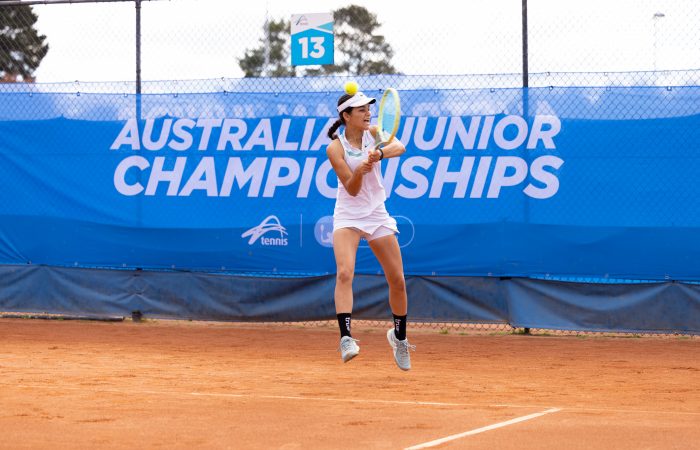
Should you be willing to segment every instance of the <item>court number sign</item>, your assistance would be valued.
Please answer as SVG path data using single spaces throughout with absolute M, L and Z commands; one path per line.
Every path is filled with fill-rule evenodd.
M 291 62 L 293 66 L 302 65 L 332 65 L 334 61 L 333 17 L 331 13 L 314 13 L 312 14 L 298 14 L 292 15 L 291 22 Z

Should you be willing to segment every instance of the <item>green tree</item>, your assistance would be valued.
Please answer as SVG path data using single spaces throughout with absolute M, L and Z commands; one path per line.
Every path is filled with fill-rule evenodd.
M 47 36 L 39 35 L 34 27 L 38 18 L 29 5 L 19 5 L 17 6 L 0 6 L 0 78 L 4 81 L 18 81 L 20 77 L 24 81 L 34 81 L 34 72 L 48 51 L 49 47 L 45 41 Z
M 393 74 L 397 72 L 391 62 L 394 53 L 391 45 L 387 43 L 383 35 L 376 34 L 381 25 L 377 20 L 377 16 L 361 6 L 352 5 L 334 11 L 334 23 L 336 28 L 335 35 L 337 52 L 336 57 L 336 64 L 329 66 L 321 66 L 321 73 L 328 74 L 362 75 L 377 74 Z
M 288 44 L 290 37 L 290 32 L 291 26 L 289 21 L 282 20 L 276 21 L 272 20 L 267 23 L 263 30 L 267 29 L 266 36 L 260 39 L 261 45 L 253 50 L 246 50 L 244 57 L 238 60 L 240 68 L 242 69 L 246 77 L 257 77 L 266 76 L 283 77 L 296 76 L 295 68 L 290 66 L 288 62 L 289 56 Z
M 334 74 L 345 75 L 393 74 L 398 72 L 391 63 L 394 51 L 383 35 L 376 34 L 381 25 L 375 15 L 362 6 L 352 5 L 333 11 L 335 34 L 335 64 L 331 65 L 296 68 L 289 65 L 289 55 L 291 27 L 290 22 L 283 19 L 269 22 L 269 41 L 265 36 L 260 40 L 261 45 L 255 49 L 247 50 L 244 57 L 239 60 L 239 65 L 247 77 L 273 76 L 320 75 L 330 75 Z M 266 41 L 268 41 L 268 65 L 265 64 Z

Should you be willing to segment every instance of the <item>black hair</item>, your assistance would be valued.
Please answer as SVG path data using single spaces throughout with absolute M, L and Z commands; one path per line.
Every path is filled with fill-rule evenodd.
M 352 109 L 352 107 L 349 107 L 344 110 L 338 113 L 338 119 L 333 123 L 329 129 L 327 134 L 330 139 L 334 139 L 338 138 L 336 132 L 340 126 L 345 124 L 343 117 L 343 112 L 347 112 L 349 113 Z M 339 98 L 337 105 L 339 106 L 354 95 L 345 94 Z

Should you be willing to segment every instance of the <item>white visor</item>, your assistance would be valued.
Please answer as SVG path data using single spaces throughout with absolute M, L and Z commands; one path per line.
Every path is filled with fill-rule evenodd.
M 363 106 L 367 104 L 372 104 L 376 102 L 376 98 L 367 97 L 363 92 L 357 92 L 357 93 L 337 107 L 338 112 L 341 112 L 350 107 L 356 107 Z

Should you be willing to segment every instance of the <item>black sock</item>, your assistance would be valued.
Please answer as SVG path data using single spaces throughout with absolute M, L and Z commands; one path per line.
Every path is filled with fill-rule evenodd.
M 400 340 L 406 340 L 406 321 L 407 317 L 406 315 L 398 316 L 394 314 L 393 316 L 394 322 L 394 330 L 396 338 Z
M 340 330 L 341 338 L 347 336 L 351 337 L 351 313 L 341 313 L 336 315 L 337 317 Z

